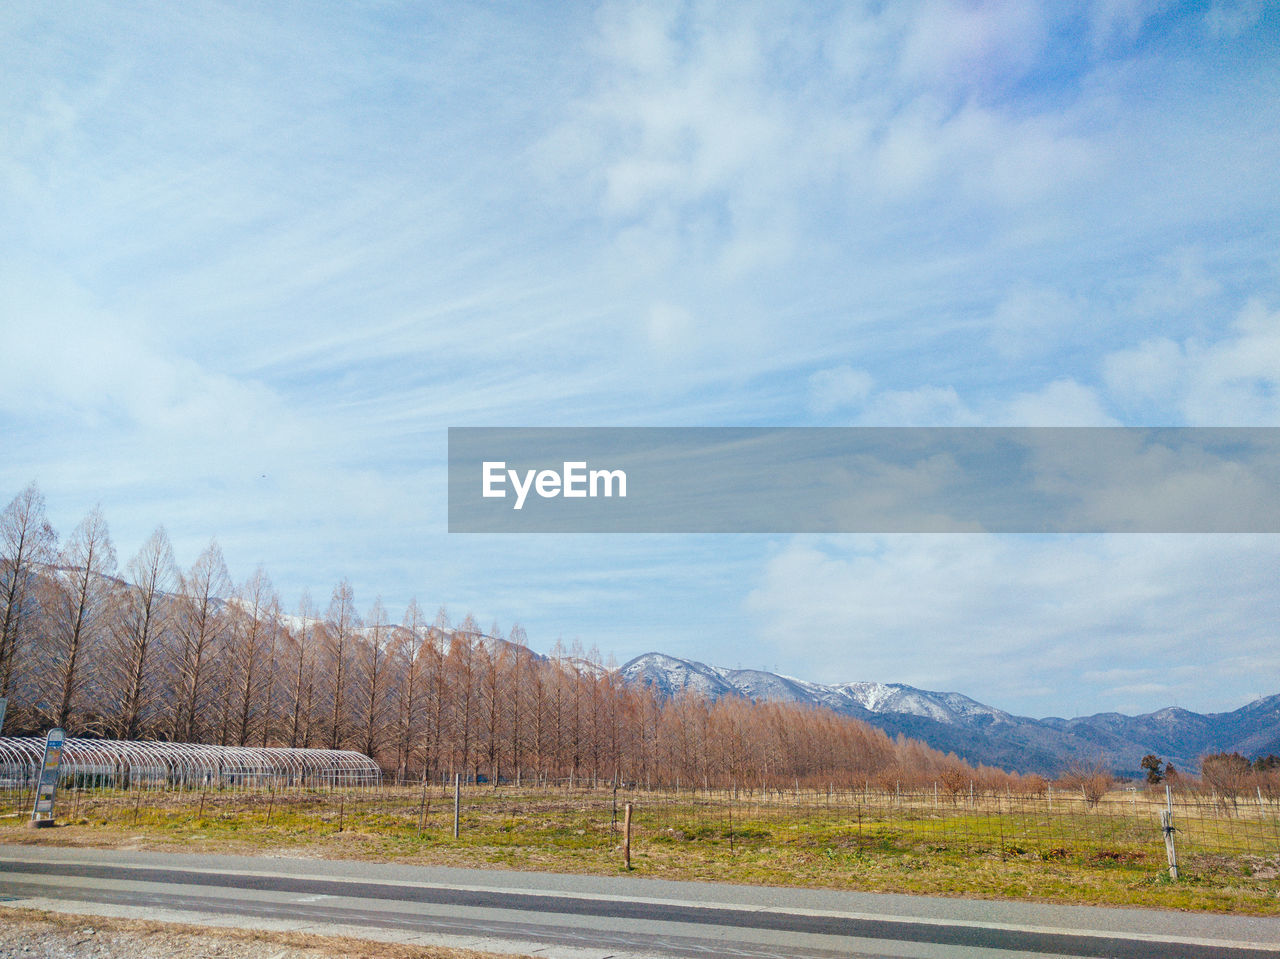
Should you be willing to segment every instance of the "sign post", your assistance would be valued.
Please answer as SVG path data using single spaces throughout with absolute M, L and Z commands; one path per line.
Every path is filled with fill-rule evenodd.
M 33 827 L 50 827 L 54 825 L 54 803 L 65 736 L 64 729 L 56 727 L 48 731 L 39 777 L 35 802 L 32 813 L 31 823 Z

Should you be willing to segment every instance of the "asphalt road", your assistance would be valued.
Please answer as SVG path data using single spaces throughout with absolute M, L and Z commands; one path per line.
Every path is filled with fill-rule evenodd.
M 828 959 L 835 957 L 943 957 L 1080 956 L 1125 959 L 1249 959 L 1280 955 L 1280 919 L 1193 915 L 1176 913 L 664 881 L 312 860 L 187 855 L 0 845 L 0 903 L 91 913 L 348 935 L 571 959 L 732 956 Z

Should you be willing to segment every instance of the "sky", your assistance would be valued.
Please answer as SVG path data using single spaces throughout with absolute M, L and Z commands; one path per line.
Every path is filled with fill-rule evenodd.
M 345 576 L 365 609 L 379 596 L 397 618 L 410 600 L 504 630 L 521 623 L 536 651 L 577 643 L 619 663 L 648 650 L 830 682 L 877 681 L 956 691 L 1025 716 L 1231 708 L 1280 690 L 1280 535 L 468 535 L 447 533 L 446 429 L 461 426 L 1280 426 L 1280 4 L 1247 0 L 1199 3 L 924 0 L 887 3 L 43 3 L 14 0 L 0 15 L 0 501 L 36 481 L 61 536 L 100 503 L 123 564 L 162 523 L 185 567 L 216 537 L 238 582 L 264 567 L 289 610 L 306 594 L 322 609 Z

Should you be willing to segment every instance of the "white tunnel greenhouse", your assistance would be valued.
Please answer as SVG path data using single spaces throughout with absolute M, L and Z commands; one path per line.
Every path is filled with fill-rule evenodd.
M 87 788 L 104 787 L 169 790 L 217 788 L 341 788 L 378 786 L 382 773 L 373 759 L 355 751 L 317 749 L 234 747 L 187 743 L 76 739 L 65 739 L 61 760 L 61 779 L 64 784 Z M 44 739 L 32 737 L 0 737 L 0 789 L 27 789 L 35 780 L 43 757 Z

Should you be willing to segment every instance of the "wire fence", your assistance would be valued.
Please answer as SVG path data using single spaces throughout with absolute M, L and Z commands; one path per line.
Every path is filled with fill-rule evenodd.
M 916 790 L 806 791 L 768 796 L 724 793 L 683 797 L 635 797 L 638 821 L 650 833 L 683 842 L 714 837 L 733 848 L 746 849 L 767 845 L 796 831 L 823 838 L 834 849 L 928 852 L 948 851 L 971 855 L 1019 856 L 1043 859 L 1080 858 L 1165 860 L 1166 852 L 1163 812 L 1171 812 L 1177 851 L 1189 855 L 1280 857 L 1280 802 L 1260 796 L 1247 803 L 1191 791 L 1118 790 L 1094 802 L 1077 793 L 1051 789 L 1040 795 L 999 794 L 948 796 L 931 787 Z
M 626 803 L 633 805 L 632 834 L 635 846 L 697 856 L 705 860 L 802 848 L 829 858 L 848 855 L 931 856 L 1145 864 L 1155 871 L 1168 867 L 1163 813 L 1168 815 L 1179 861 L 1218 861 L 1249 870 L 1280 868 L 1280 800 L 1260 791 L 1227 795 L 1199 788 L 1118 788 L 1093 801 L 1078 791 L 1051 786 L 1035 795 L 972 789 L 947 792 L 938 785 L 894 789 L 688 790 L 644 790 L 563 782 L 530 786 L 467 784 L 457 790 L 459 827 L 466 843 L 540 846 L 608 856 L 618 849 Z M 427 782 L 376 787 L 258 779 L 219 780 L 163 790 L 154 780 L 111 781 L 79 776 L 65 781 L 59 795 L 58 815 L 81 821 L 137 820 L 151 809 L 192 819 L 214 814 L 265 822 L 288 812 L 304 830 L 321 833 L 356 828 L 395 837 L 451 841 L 456 792 L 447 775 Z M 31 784 L 0 779 L 0 809 L 9 821 L 29 816 L 34 795 Z
M 667 791 L 541 789 L 502 799 L 502 789 L 487 791 L 508 817 L 558 811 L 563 819 L 586 817 L 616 829 L 625 803 L 633 803 L 633 829 L 639 839 L 722 847 L 729 852 L 775 846 L 796 836 L 827 843 L 827 848 L 926 852 L 946 850 L 1003 856 L 1125 858 L 1140 852 L 1146 858 L 1165 858 L 1165 832 L 1161 812 L 1170 812 L 1178 851 L 1193 855 L 1280 857 L 1280 801 L 1258 792 L 1253 796 L 1225 796 L 1197 789 L 1119 789 L 1093 801 L 1077 792 L 1050 787 L 1038 795 L 976 791 L 950 796 L 932 785 L 916 789 L 877 790 L 799 789 L 783 791 L 693 790 L 683 794 Z M 468 793 L 467 808 L 483 808 L 486 789 Z

